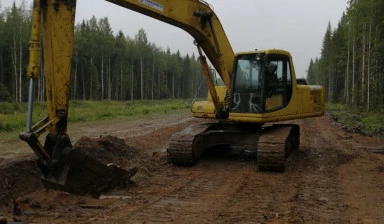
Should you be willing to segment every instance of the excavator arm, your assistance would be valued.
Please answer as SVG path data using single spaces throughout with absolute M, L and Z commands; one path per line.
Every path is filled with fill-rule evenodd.
M 73 47 L 76 0 L 34 0 L 30 49 L 30 61 L 27 74 L 30 81 L 27 124 L 26 132 L 21 134 L 20 138 L 28 143 L 38 157 L 38 164 L 43 175 L 43 182 L 46 187 L 64 190 L 72 193 L 85 194 L 89 193 L 94 194 L 110 188 L 119 183 L 121 176 L 127 176 L 127 171 L 114 166 L 107 166 L 77 150 L 73 149 L 67 130 L 69 91 L 72 51 Z M 203 50 L 224 82 L 229 96 L 234 53 L 219 20 L 207 3 L 197 0 L 108 0 L 113 3 L 178 27 L 184 30 L 193 36 L 199 51 L 200 59 L 211 96 L 218 116 L 223 107 L 218 98 Z M 39 76 L 40 66 L 39 61 L 39 48 L 43 49 L 41 58 L 44 62 L 44 72 L 46 84 L 47 117 L 32 126 L 33 90 L 34 82 Z M 44 144 L 40 143 L 39 136 L 47 132 Z M 40 47 L 40 34 L 42 34 L 42 47 Z
M 214 12 L 206 2 L 199 0 L 106 0 L 126 8 L 143 14 L 180 28 L 189 33 L 195 40 L 198 46 L 202 48 L 204 52 L 224 82 L 228 90 L 230 89 L 231 81 L 231 75 L 234 57 L 234 53 L 223 28 L 218 18 Z
M 115 166 L 106 166 L 97 160 L 78 150 L 74 150 L 67 132 L 68 104 L 68 95 L 70 80 L 71 63 L 73 44 L 76 0 L 59 1 L 34 0 L 31 38 L 30 45 L 30 61 L 27 72 L 27 76 L 30 80 L 27 123 L 27 131 L 21 134 L 20 138 L 28 143 L 38 157 L 38 165 L 42 173 L 43 184 L 48 188 L 58 189 L 77 194 L 97 194 L 115 186 L 131 172 Z M 42 33 L 43 41 L 43 54 L 45 80 L 46 86 L 47 117 L 32 126 L 33 91 L 34 81 L 38 78 L 40 69 L 39 60 L 40 33 Z M 47 133 L 44 145 L 40 143 L 38 136 Z
M 189 33 L 195 39 L 195 43 L 198 47 L 199 57 L 204 73 L 205 78 L 212 101 L 214 106 L 214 110 L 217 118 L 225 118 L 228 116 L 227 111 L 226 102 L 220 101 L 212 76 L 209 70 L 207 61 L 202 52 L 202 49 L 210 61 L 223 81 L 226 87 L 226 95 L 230 96 L 233 64 L 235 55 L 222 26 L 217 16 L 208 4 L 201 0 L 106 0 L 123 7 L 137 12 L 180 28 Z

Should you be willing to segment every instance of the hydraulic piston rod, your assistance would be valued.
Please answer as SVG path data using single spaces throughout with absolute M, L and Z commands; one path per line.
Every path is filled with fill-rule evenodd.
M 41 7 L 40 0 L 34 0 L 32 16 L 32 23 L 33 23 L 32 27 L 30 44 L 30 48 L 29 65 L 27 71 L 27 76 L 29 80 L 28 105 L 27 119 L 26 126 L 26 132 L 31 132 L 32 122 L 33 103 L 34 99 L 34 80 L 38 78 L 40 69 L 39 62 L 40 35 L 41 13 Z

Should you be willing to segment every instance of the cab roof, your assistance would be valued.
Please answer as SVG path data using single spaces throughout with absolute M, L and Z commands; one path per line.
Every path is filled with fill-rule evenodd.
M 235 55 L 235 56 L 247 54 L 275 54 L 286 55 L 290 57 L 291 57 L 291 55 L 288 51 L 280 49 L 267 49 L 259 50 L 258 49 L 251 51 L 247 51 L 237 52 Z

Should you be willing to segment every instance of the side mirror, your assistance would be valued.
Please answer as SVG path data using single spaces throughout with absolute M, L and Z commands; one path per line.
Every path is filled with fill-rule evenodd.
M 277 68 L 277 65 L 274 63 L 270 62 L 267 67 L 267 69 L 268 75 L 272 75 L 276 72 Z

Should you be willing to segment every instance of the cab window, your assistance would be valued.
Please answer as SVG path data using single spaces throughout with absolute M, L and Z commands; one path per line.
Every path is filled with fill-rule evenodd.
M 272 63 L 272 64 L 276 65 L 276 69 L 273 74 L 267 74 L 266 85 L 266 92 L 265 111 L 269 112 L 277 110 L 287 106 L 291 98 L 292 93 L 291 74 L 291 70 L 289 61 L 289 57 L 279 55 L 275 56 L 271 55 L 269 58 L 268 63 Z

